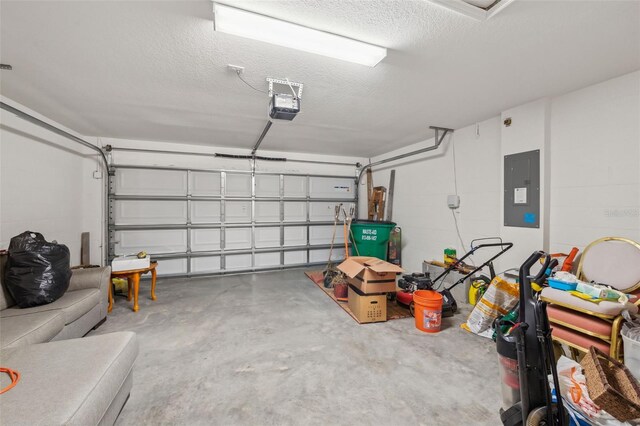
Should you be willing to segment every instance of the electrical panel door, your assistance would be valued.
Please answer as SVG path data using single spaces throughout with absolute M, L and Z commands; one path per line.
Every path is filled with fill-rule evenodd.
M 540 150 L 536 150 L 504 156 L 504 226 L 535 228 L 540 228 Z

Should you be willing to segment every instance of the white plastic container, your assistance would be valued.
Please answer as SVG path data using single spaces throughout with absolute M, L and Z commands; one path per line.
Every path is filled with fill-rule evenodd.
M 623 335 L 622 336 L 623 340 L 624 356 L 624 363 L 625 365 L 636 379 L 640 381 L 640 342 L 631 339 Z
M 112 259 L 112 271 L 115 272 L 129 270 L 150 268 L 150 256 L 141 259 L 136 256 L 124 256 Z

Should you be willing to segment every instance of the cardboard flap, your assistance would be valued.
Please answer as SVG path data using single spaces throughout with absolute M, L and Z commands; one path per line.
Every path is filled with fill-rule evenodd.
M 358 262 L 358 259 L 354 257 L 350 257 L 342 262 L 337 268 L 351 278 L 355 278 L 359 273 L 363 271 L 366 267 L 363 263 Z
M 403 269 L 398 266 L 382 260 L 376 258 L 372 258 L 366 262 L 365 261 L 365 266 L 375 272 L 380 273 L 387 273 L 392 272 L 396 273 L 399 272 L 403 272 Z

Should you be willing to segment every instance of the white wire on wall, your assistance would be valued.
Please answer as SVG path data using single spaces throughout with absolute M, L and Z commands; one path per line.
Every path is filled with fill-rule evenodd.
M 454 136 L 453 133 L 450 137 L 450 139 L 452 150 L 453 167 L 454 187 L 454 192 L 456 196 L 458 196 L 457 175 L 455 144 Z M 450 209 L 452 214 L 457 235 L 465 255 L 468 252 L 466 244 L 465 244 L 461 234 L 457 218 L 454 209 Z M 469 258 L 470 263 L 475 266 L 471 255 Z

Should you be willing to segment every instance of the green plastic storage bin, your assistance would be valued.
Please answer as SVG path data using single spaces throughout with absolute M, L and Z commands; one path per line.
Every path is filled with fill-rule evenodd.
M 387 257 L 388 243 L 391 232 L 397 224 L 393 222 L 383 221 L 356 220 L 351 223 L 351 234 L 350 239 L 352 243 L 350 252 L 352 256 L 369 256 L 378 258 L 386 261 Z

